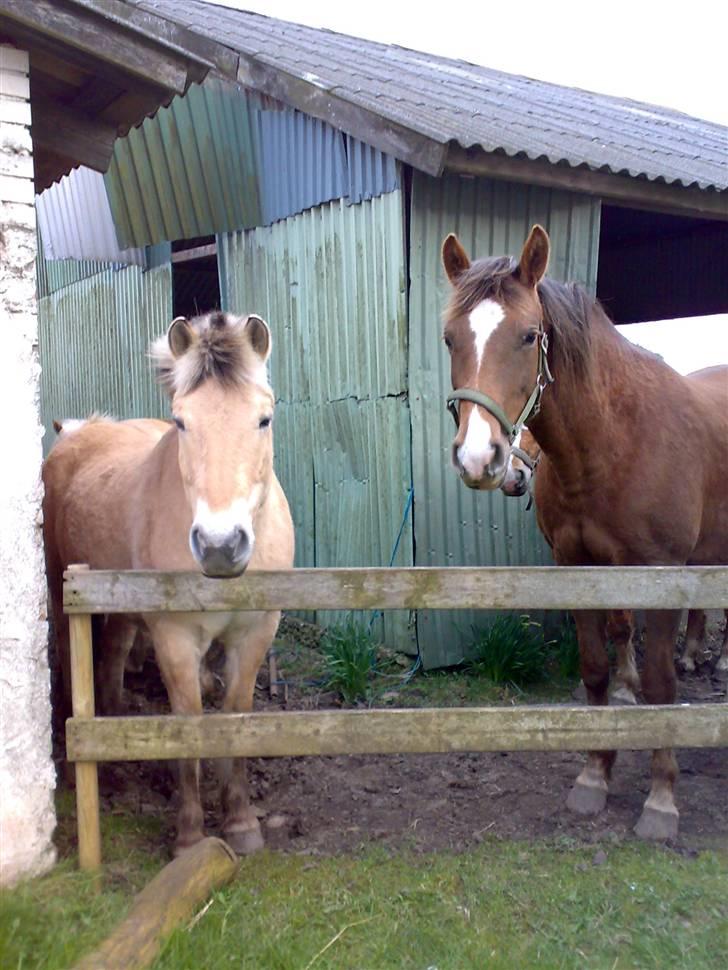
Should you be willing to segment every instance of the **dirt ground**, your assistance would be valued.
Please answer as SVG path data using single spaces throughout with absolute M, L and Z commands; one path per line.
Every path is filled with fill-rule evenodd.
M 584 759 L 583 754 L 531 752 L 406 756 L 317 757 L 249 760 L 250 787 L 269 847 L 310 855 L 348 852 L 374 840 L 395 849 L 463 851 L 487 837 L 522 840 L 544 837 L 585 842 L 629 840 L 649 787 L 649 752 L 620 752 L 616 765 L 606 811 L 597 818 L 576 817 L 565 808 L 565 799 Z M 705 847 L 728 848 L 728 749 L 690 749 L 677 752 L 681 771 L 677 796 L 681 816 L 678 849 L 689 853 Z M 170 846 L 173 838 L 175 785 L 170 769 L 161 763 L 102 765 L 100 785 L 104 812 L 128 810 L 157 815 L 165 821 Z M 166 710 L 166 696 L 152 659 L 147 659 L 142 673 L 127 675 L 130 706 L 141 714 Z M 271 699 L 265 666 L 257 679 L 256 710 L 335 706 L 332 695 L 299 691 L 294 686 Z M 699 674 L 680 677 L 679 700 L 694 703 L 726 701 L 726 684 L 711 677 L 709 664 Z M 211 763 L 203 766 L 203 787 L 208 833 L 219 831 L 218 789 Z

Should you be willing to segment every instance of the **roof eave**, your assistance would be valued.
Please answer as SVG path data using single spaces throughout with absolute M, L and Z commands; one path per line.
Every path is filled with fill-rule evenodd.
M 477 147 L 466 148 L 452 141 L 448 147 L 444 165 L 445 170 L 453 173 L 523 182 L 595 195 L 613 204 L 709 219 L 728 221 L 728 191 L 721 192 L 711 188 L 702 189 L 696 186 L 683 186 L 679 184 L 594 170 L 585 165 L 554 164 L 545 159 L 534 160 L 520 156 L 512 157 L 500 152 L 486 152 Z

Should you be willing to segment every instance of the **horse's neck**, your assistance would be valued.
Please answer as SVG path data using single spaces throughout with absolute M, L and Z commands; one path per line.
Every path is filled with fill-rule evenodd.
M 640 378 L 641 366 L 631 354 L 630 346 L 607 321 L 598 321 L 592 335 L 591 366 L 579 377 L 567 376 L 554 369 L 554 382 L 544 390 L 539 415 L 529 422 L 529 428 L 564 484 L 584 482 L 595 464 L 614 452 L 615 445 L 621 436 L 620 428 L 626 429 L 630 415 L 640 408 L 639 399 L 644 390 Z

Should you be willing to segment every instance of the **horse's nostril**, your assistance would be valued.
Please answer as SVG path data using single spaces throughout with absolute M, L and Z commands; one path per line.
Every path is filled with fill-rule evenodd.
M 505 464 L 505 450 L 502 444 L 496 441 L 493 446 L 494 453 L 489 465 L 492 470 L 498 470 Z
M 250 544 L 248 534 L 243 528 L 237 526 L 236 533 L 236 537 L 233 549 L 233 560 L 238 561 L 244 558 L 248 551 Z
M 190 539 L 193 551 L 196 557 L 200 559 L 204 558 L 205 553 L 207 549 L 207 544 L 205 541 L 202 530 L 198 525 L 193 525 L 190 535 Z

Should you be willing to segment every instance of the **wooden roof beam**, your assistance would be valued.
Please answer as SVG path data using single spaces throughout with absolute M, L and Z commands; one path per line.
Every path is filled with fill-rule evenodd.
M 534 160 L 497 153 L 487 153 L 479 148 L 466 148 L 451 142 L 445 162 L 445 170 L 464 175 L 481 176 L 539 185 L 598 196 L 609 203 L 625 207 L 649 209 L 670 214 L 728 221 L 728 193 L 690 187 L 598 171 L 593 171 L 584 166 L 555 165 L 545 160 Z
M 73 159 L 74 164 L 85 165 L 97 171 L 105 172 L 108 168 L 117 134 L 116 126 L 80 115 L 78 111 L 62 107 L 58 103 L 43 99 L 34 99 L 32 106 L 32 125 L 31 129 L 34 145 L 63 157 Z
M 153 37 L 145 37 L 121 25 L 116 26 L 113 20 L 103 14 L 104 7 L 99 7 L 98 11 L 72 1 L 63 3 L 58 0 L 0 0 L 0 13 L 11 28 L 13 24 L 36 35 L 47 38 L 92 56 L 96 59 L 110 64 L 127 74 L 175 93 L 184 93 L 188 83 L 188 73 L 184 55 L 164 48 L 154 41 Z

